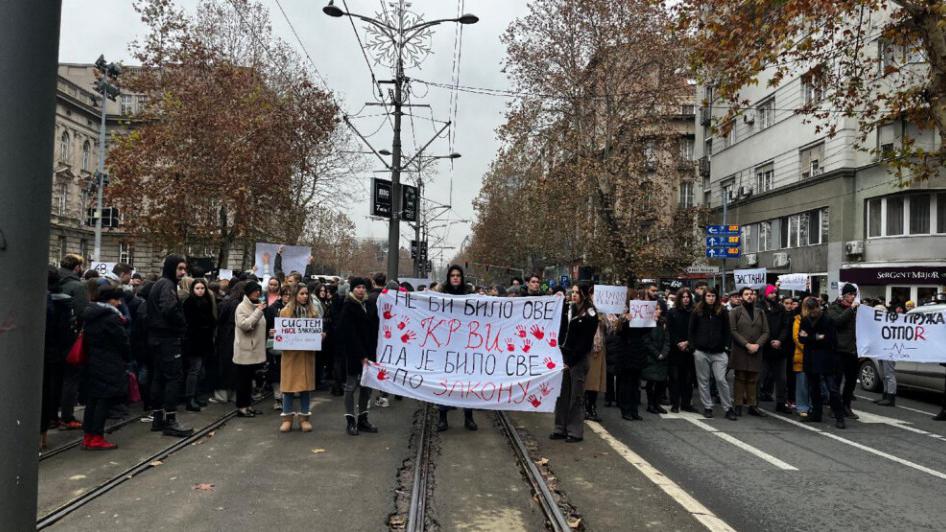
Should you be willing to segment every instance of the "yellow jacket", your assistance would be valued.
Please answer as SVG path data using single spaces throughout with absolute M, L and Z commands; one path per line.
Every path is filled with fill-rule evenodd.
M 798 334 L 800 329 L 801 317 L 800 315 L 796 315 L 793 322 L 792 329 L 792 337 L 794 341 L 793 372 L 799 372 L 803 371 L 803 363 L 804 357 L 803 346 L 799 340 Z

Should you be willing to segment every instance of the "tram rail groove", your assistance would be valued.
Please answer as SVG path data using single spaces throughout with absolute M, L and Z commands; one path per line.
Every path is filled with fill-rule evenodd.
M 189 436 L 178 440 L 118 474 L 87 492 L 63 504 L 37 520 L 36 529 L 41 530 L 55 524 L 71 513 L 89 503 L 127 481 L 148 470 L 153 468 L 153 462 L 163 460 L 180 450 L 189 446 L 237 416 L 238 409 L 233 409 Z M 266 393 L 256 404 L 266 399 L 270 394 Z
M 410 503 L 405 531 L 410 532 L 424 532 L 426 524 L 426 507 L 427 491 L 430 469 L 430 455 L 432 431 L 430 416 L 430 406 L 425 404 L 422 411 L 422 416 L 418 438 L 417 453 L 415 458 Z
M 505 412 L 497 411 L 496 416 L 508 438 L 521 465 L 545 515 L 550 528 L 555 532 L 567 532 L 572 530 L 567 519 L 537 466 L 530 457 L 525 444 Z
M 46 459 L 51 458 L 66 451 L 77 447 L 81 444 L 82 440 L 80 437 L 44 452 L 40 452 L 38 460 L 41 462 Z M 110 434 L 132 423 L 140 421 L 140 416 L 133 416 L 106 427 L 105 432 L 106 434 Z

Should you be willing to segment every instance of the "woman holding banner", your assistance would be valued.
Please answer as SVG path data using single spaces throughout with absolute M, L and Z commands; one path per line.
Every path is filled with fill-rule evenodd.
M 573 287 L 571 295 L 572 304 L 566 338 L 561 348 L 565 368 L 560 395 L 555 406 L 555 430 L 549 437 L 554 440 L 563 439 L 570 443 L 583 441 L 584 411 L 584 394 L 585 382 L 589 367 L 589 357 L 598 327 L 598 317 L 591 298 L 590 285 L 583 282 Z
M 299 417 L 299 425 L 302 432 L 312 432 L 310 420 L 310 394 L 316 387 L 315 371 L 316 351 L 293 351 L 285 350 L 281 356 L 281 376 L 282 408 L 280 432 L 285 433 L 291 431 L 296 418 Z M 311 298 L 307 286 L 300 283 L 294 286 L 289 302 L 279 313 L 279 317 L 304 318 L 321 318 L 323 314 L 321 305 L 315 298 Z M 300 408 L 298 412 L 292 410 L 295 396 L 299 398 Z
M 458 265 L 451 265 L 448 270 L 446 282 L 439 287 L 439 292 L 456 295 L 462 295 L 469 294 L 470 290 L 465 281 L 465 277 L 463 269 Z M 438 432 L 442 432 L 448 430 L 447 413 L 451 408 L 443 405 L 438 405 L 439 414 L 437 428 Z M 467 429 L 471 431 L 476 431 L 478 427 L 473 418 L 473 409 L 464 408 L 464 424 Z

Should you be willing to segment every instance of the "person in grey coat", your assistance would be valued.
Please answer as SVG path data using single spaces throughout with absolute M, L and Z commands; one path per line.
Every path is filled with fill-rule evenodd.
M 729 366 L 735 373 L 733 401 L 736 415 L 741 415 L 742 405 L 747 405 L 750 415 L 765 417 L 764 413 L 758 408 L 757 394 L 759 373 L 762 367 L 762 357 L 763 349 L 769 338 L 769 329 L 768 320 L 763 310 L 756 307 L 756 293 L 751 287 L 743 287 L 741 291 L 742 304 L 730 312 L 730 322 L 732 343 Z

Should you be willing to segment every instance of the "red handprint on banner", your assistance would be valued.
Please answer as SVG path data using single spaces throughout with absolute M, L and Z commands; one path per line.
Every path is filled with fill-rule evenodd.
M 545 336 L 545 332 L 544 328 L 540 327 L 537 325 L 533 325 L 530 329 L 531 334 L 538 340 L 542 340 Z
M 381 293 L 383 294 L 387 294 L 389 291 L 389 289 L 387 288 L 383 288 L 385 289 L 382 289 Z
M 521 338 L 526 338 L 527 334 L 526 330 L 524 326 L 520 324 L 516 326 L 516 334 Z
M 554 369 L 556 366 L 555 362 L 549 357 L 545 357 L 544 362 L 547 368 L 550 370 Z
M 410 317 L 405 317 L 398 323 L 397 328 L 400 330 L 404 330 L 407 325 L 408 325 L 410 321 Z
M 408 331 L 400 337 L 402 342 L 403 343 L 407 344 L 408 343 L 416 338 L 416 333 L 413 331 Z
M 554 348 L 558 346 L 557 337 L 557 333 L 553 332 L 550 332 L 548 342 L 550 347 Z
M 392 305 L 385 303 L 382 308 L 383 312 L 383 319 L 388 320 L 393 319 L 394 315 L 392 311 Z
M 386 379 L 387 378 L 387 374 L 386 370 L 382 368 L 378 370 L 377 376 L 377 380 L 382 381 Z
M 551 387 L 547 384 L 549 383 L 542 383 L 540 386 L 540 390 L 543 397 L 548 396 L 551 392 Z
M 531 403 L 534 408 L 538 408 L 541 404 L 542 403 L 540 399 L 534 395 L 530 395 L 528 398 L 529 402 Z
M 523 343 L 522 350 L 524 353 L 528 353 L 531 350 L 532 344 L 531 340 L 527 338 L 528 339 L 525 339 Z
M 391 339 L 392 335 L 392 331 L 390 327 L 388 326 L 384 326 L 383 331 L 384 329 L 384 338 L 387 339 Z
M 515 350 L 515 345 L 512 338 L 506 338 L 506 343 L 507 351 L 512 352 L 516 351 Z

